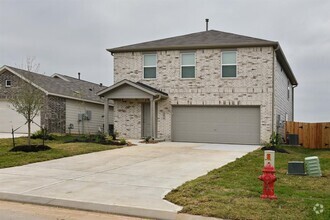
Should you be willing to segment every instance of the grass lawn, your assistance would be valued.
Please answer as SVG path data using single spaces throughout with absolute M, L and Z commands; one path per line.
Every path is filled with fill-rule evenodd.
M 8 151 L 12 148 L 12 139 L 0 139 L 0 168 L 10 167 L 28 164 L 31 163 L 49 160 L 65 157 L 81 154 L 89 153 L 94 152 L 118 148 L 121 146 L 114 146 L 104 145 L 92 143 L 65 143 L 63 142 L 74 138 L 71 136 L 57 136 L 55 140 L 49 141 L 45 141 L 45 145 L 49 146 L 53 149 L 45 151 L 33 152 L 26 153 L 24 152 L 12 152 Z M 15 138 L 16 145 L 27 144 L 27 137 L 21 137 L 19 138 Z M 42 144 L 42 140 L 38 139 L 35 140 L 31 139 L 31 144 Z
M 217 217 L 227 219 L 326 219 L 330 219 L 330 150 L 315 150 L 305 149 L 298 147 L 283 147 L 291 154 L 276 153 L 275 160 L 276 171 L 277 180 L 275 184 L 275 193 L 279 198 L 273 201 L 259 199 L 262 192 L 262 181 L 258 180 L 258 176 L 262 174 L 263 158 L 263 151 L 257 150 L 221 168 L 213 170 L 206 175 L 186 183 L 166 195 L 166 199 L 183 207 L 182 212 L 198 215 Z M 323 177 L 315 177 L 286 175 L 288 161 L 303 161 L 306 156 L 319 156 Z M 318 203 L 324 206 L 324 212 L 317 215 L 313 210 L 314 205 Z

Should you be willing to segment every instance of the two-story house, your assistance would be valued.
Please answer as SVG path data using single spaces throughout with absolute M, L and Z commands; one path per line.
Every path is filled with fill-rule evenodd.
M 297 85 L 297 81 L 278 42 L 259 39 L 220 31 L 211 30 L 115 48 L 107 50 L 114 56 L 114 85 L 100 91 L 98 95 L 105 97 L 105 115 L 107 115 L 109 99 L 114 101 L 114 129 L 124 136 L 130 138 L 139 138 L 149 136 L 174 141 L 249 144 L 258 144 L 268 140 L 273 131 L 277 131 L 283 134 L 283 122 L 293 120 L 294 96 L 294 89 Z M 105 116 L 105 125 L 109 119 Z

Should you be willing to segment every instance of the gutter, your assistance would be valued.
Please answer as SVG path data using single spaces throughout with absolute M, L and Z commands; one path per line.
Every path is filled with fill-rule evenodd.
M 183 45 L 179 45 L 157 46 L 140 46 L 140 47 L 132 45 L 127 46 L 108 49 L 105 49 L 113 55 L 114 53 L 121 52 L 145 52 L 149 51 L 170 50 L 183 50 L 204 49 L 213 49 L 226 48 L 247 47 L 251 47 L 276 46 L 279 44 L 276 42 L 263 42 L 259 43 L 232 43 L 214 44 L 209 44 Z
M 296 86 L 298 85 L 293 85 L 292 88 L 292 116 L 291 120 L 294 121 L 294 88 L 298 87 Z

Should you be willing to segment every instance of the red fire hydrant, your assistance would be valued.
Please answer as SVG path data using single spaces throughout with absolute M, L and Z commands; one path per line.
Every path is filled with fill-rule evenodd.
M 263 187 L 263 193 L 260 197 L 263 199 L 277 199 L 277 197 L 274 192 L 274 184 L 276 180 L 275 172 L 275 168 L 269 163 L 263 168 L 263 174 L 258 177 L 258 179 L 262 180 L 264 182 Z

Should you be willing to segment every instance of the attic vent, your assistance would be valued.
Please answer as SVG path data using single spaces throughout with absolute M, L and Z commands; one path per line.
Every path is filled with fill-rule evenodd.
M 10 80 L 5 80 L 5 87 L 11 87 L 12 85 L 12 81 Z

